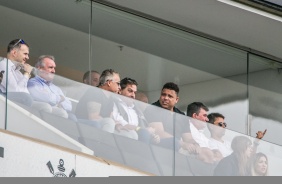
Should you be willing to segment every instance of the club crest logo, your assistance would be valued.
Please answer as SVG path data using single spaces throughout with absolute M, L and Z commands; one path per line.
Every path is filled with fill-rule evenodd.
M 48 163 L 46 164 L 51 174 L 53 174 L 54 177 L 66 177 L 68 176 L 64 173 L 65 171 L 64 163 L 63 159 L 60 159 L 59 161 L 59 165 L 57 167 L 59 171 L 60 172 L 57 172 L 55 173 L 52 165 L 50 161 L 46 162 Z M 69 177 L 75 177 L 76 175 L 76 174 L 74 170 L 73 168 L 69 175 Z

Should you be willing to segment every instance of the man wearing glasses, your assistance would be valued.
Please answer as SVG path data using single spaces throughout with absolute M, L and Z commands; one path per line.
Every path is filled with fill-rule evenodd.
M 77 121 L 89 124 L 98 128 L 102 128 L 105 131 L 113 133 L 115 129 L 115 123 L 112 118 L 112 114 L 114 105 L 113 95 L 119 93 L 120 89 L 120 78 L 119 73 L 111 69 L 106 69 L 101 74 L 98 88 L 91 86 L 80 99 L 76 107 L 76 116 L 80 119 Z
M 232 152 L 231 146 L 231 142 L 227 141 L 222 139 L 225 134 L 225 129 L 227 125 L 224 121 L 225 117 L 222 114 L 218 113 L 212 113 L 208 115 L 209 122 L 208 120 L 208 128 L 211 134 L 210 142 L 210 146 L 220 151 L 223 157 L 225 157 L 231 154 Z
M 4 71 L 2 81 L 0 87 L 0 92 L 7 96 L 8 99 L 33 108 L 39 111 L 51 112 L 51 108 L 48 103 L 33 101 L 33 100 L 27 88 L 27 84 L 33 70 L 33 67 L 26 63 L 29 58 L 29 47 L 27 43 L 22 39 L 15 39 L 8 44 L 7 53 L 7 58 L 0 58 L 0 71 Z
M 207 116 L 208 120 L 209 119 L 208 123 L 208 128 L 211 134 L 210 143 L 209 141 L 210 147 L 212 147 L 214 149 L 218 149 L 221 153 L 223 157 L 225 157 L 231 154 L 233 151 L 231 147 L 231 142 L 223 139 L 223 135 L 224 136 L 226 131 L 227 123 L 224 122 L 225 117 L 222 114 L 218 113 L 212 113 Z M 253 151 L 256 152 L 257 147 L 259 144 L 259 140 L 262 139 L 265 134 L 267 130 L 263 131 L 265 132 L 259 131 L 256 134 L 256 138 L 253 143 L 254 143 Z

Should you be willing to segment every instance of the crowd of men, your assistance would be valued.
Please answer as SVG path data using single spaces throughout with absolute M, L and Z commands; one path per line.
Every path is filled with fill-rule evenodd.
M 168 82 L 163 85 L 160 94 L 159 99 L 150 105 L 141 106 L 136 104 L 135 99 L 143 102 L 148 103 L 148 97 L 143 93 L 138 93 L 138 84 L 136 80 L 127 77 L 120 79 L 120 74 L 112 69 L 105 69 L 101 74 L 96 71 L 87 71 L 83 77 L 83 83 L 96 87 L 90 87 L 79 100 L 75 110 L 72 110 L 72 104 L 64 94 L 60 88 L 53 83 L 56 65 L 54 56 L 48 55 L 43 55 L 38 58 L 34 67 L 30 66 L 27 62 L 29 58 L 29 46 L 23 39 L 15 39 L 8 44 L 7 53 L 6 58 L 0 58 L 0 91 L 1 95 L 5 95 L 12 101 L 43 111 L 75 121 L 91 125 L 105 131 L 123 136 L 150 144 L 154 144 L 186 154 L 197 158 L 207 163 L 216 163 L 233 154 L 231 143 L 223 139 L 227 125 L 224 121 L 225 117 L 219 113 L 212 113 L 208 114 L 209 108 L 204 104 L 200 102 L 194 102 L 188 105 L 186 114 L 177 108 L 176 105 L 179 100 L 179 89 L 178 85 L 172 82 Z M 209 138 L 202 132 L 207 126 L 211 136 Z M 261 139 L 267 131 L 257 133 L 257 138 Z

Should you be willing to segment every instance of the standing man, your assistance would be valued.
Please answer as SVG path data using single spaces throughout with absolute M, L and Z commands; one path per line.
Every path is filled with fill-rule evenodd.
M 99 72 L 92 70 L 90 71 L 88 71 L 84 73 L 83 78 L 83 83 L 93 86 L 97 87 L 99 84 L 100 75 Z
M 119 73 L 111 69 L 106 69 L 101 73 L 99 84 L 97 88 L 90 87 L 82 97 L 77 105 L 76 110 L 76 114 L 80 122 L 89 123 L 96 127 L 101 128 L 106 131 L 113 133 L 115 129 L 115 123 L 112 118 L 112 114 L 114 105 L 114 100 L 111 94 L 118 94 L 120 90 L 120 78 Z
M 35 101 L 44 102 L 49 104 L 52 108 L 52 114 L 54 114 L 62 117 L 67 118 L 69 117 L 68 113 L 70 113 L 72 109 L 72 105 L 70 101 L 66 98 L 61 89 L 52 83 L 53 80 L 55 75 L 55 69 L 56 67 L 55 60 L 54 56 L 48 55 L 43 55 L 38 58 L 38 59 L 35 65 L 36 70 L 36 76 L 28 81 L 28 89 L 31 95 Z
M 147 122 L 142 112 L 139 108 L 135 106 L 134 101 L 137 91 L 137 87 L 138 83 L 133 79 L 129 78 L 125 78 L 121 80 L 121 87 L 120 94 L 123 96 L 116 100 L 114 107 L 113 114 L 113 118 L 116 123 L 115 130 L 116 128 L 115 134 L 121 135 L 148 143 L 150 143 L 152 137 L 154 141 L 156 143 L 160 142 L 159 141 L 159 136 L 155 135 L 155 130 L 151 127 L 147 127 Z

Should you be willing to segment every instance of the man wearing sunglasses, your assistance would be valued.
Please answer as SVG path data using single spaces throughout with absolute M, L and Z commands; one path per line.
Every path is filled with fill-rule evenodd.
M 218 113 L 212 113 L 207 116 L 208 120 L 209 119 L 208 123 L 208 128 L 211 134 L 210 143 L 209 141 L 210 147 L 212 147 L 214 149 L 218 149 L 221 153 L 223 157 L 225 157 L 231 154 L 233 151 L 231 147 L 231 142 L 223 139 L 224 134 L 225 136 L 227 124 L 224 120 L 225 118 L 222 114 Z M 265 132 L 259 131 L 256 134 L 256 138 L 253 143 L 254 144 L 253 151 L 255 153 L 259 144 L 259 140 L 262 139 L 265 134 L 267 130 L 263 131 Z
M 35 109 L 39 111 L 51 112 L 51 107 L 48 103 L 42 102 L 34 101 L 27 88 L 27 84 L 33 70 L 33 67 L 26 63 L 29 58 L 29 47 L 27 43 L 22 39 L 16 39 L 11 41 L 8 45 L 7 52 L 7 58 L 0 58 L 0 71 L 4 71 L 3 78 L 0 87 L 0 92 L 7 96 L 8 99 L 13 101 L 27 106 L 32 107 L 31 112 Z
M 20 39 L 16 39 L 11 41 L 8 45 L 7 50 L 7 58 L 0 58 L 0 71 L 3 71 L 4 75 L 3 74 L 2 81 L 0 87 L 0 91 L 4 94 L 11 100 L 21 103 L 28 106 L 32 106 L 32 100 L 27 89 L 27 83 L 30 77 L 33 67 L 26 63 L 29 58 L 29 46 L 24 40 Z
M 7 50 L 7 58 L 1 58 L 0 71 L 6 71 L 6 66 L 8 69 L 8 78 L 9 82 L 8 91 L 11 92 L 24 92 L 28 93 L 26 86 L 27 80 L 29 79 L 32 68 L 29 64 L 26 63 L 29 58 L 29 47 L 27 43 L 26 43 L 21 39 L 15 39 L 9 43 Z M 7 88 L 6 83 L 6 77 L 4 74 L 3 79 L 3 80 L 0 87 L 1 91 L 5 93 Z
M 108 132 L 113 133 L 115 129 L 115 123 L 112 118 L 112 114 L 114 105 L 114 101 L 113 98 L 114 94 L 118 94 L 120 90 L 120 74 L 112 69 L 105 69 L 101 74 L 98 87 L 91 86 L 84 94 L 80 99 L 76 107 L 76 115 L 79 119 L 78 121 L 82 123 L 88 124 L 95 127 L 100 128 Z
M 218 149 L 221 153 L 224 158 L 232 153 L 231 145 L 231 142 L 222 139 L 225 134 L 225 128 L 227 127 L 227 123 L 224 122 L 225 117 L 222 114 L 218 113 L 210 113 L 208 116 L 209 121 L 207 122 L 209 123 L 208 126 L 207 126 L 211 134 L 210 141 L 210 146 L 214 148 L 214 149 Z

